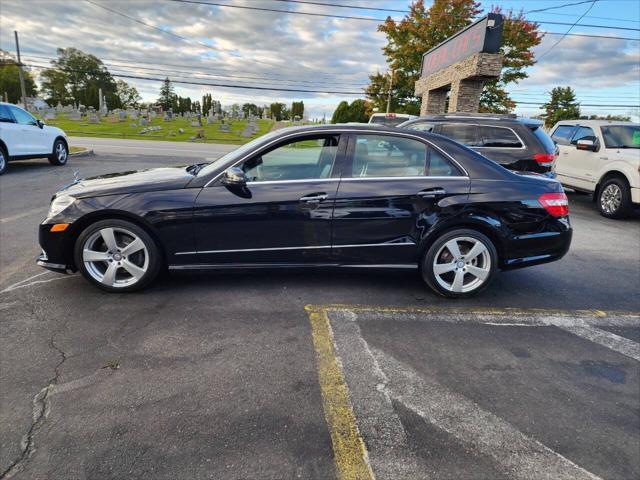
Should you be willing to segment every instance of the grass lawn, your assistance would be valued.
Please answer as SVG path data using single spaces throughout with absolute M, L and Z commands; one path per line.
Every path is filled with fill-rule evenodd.
M 191 137 L 196 136 L 199 130 L 204 130 L 205 139 L 192 140 L 198 143 L 220 143 L 243 144 L 270 131 L 274 123 L 270 120 L 257 120 L 258 132 L 251 137 L 245 138 L 239 135 L 249 121 L 243 120 L 225 122 L 231 124 L 231 133 L 219 132 L 220 122 L 207 126 L 205 118 L 202 127 L 192 127 L 190 119 L 177 118 L 172 121 L 164 122 L 161 117 L 151 121 L 148 126 L 161 126 L 162 130 L 140 134 L 141 130 L 146 127 L 130 127 L 134 121 L 128 118 L 123 122 L 111 122 L 105 118 L 98 124 L 88 124 L 86 117 L 79 121 L 67 120 L 63 114 L 59 114 L 56 119 L 46 121 L 47 124 L 63 129 L 70 136 L 142 139 L 148 140 L 189 141 Z M 180 128 L 184 128 L 184 133 L 177 133 Z M 139 125 L 139 121 L 134 123 Z

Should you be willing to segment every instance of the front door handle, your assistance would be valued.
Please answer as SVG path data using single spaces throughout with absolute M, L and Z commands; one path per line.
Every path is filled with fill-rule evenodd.
M 327 199 L 327 197 L 328 197 L 326 193 L 322 192 L 323 193 L 316 193 L 301 197 L 299 200 L 300 202 L 311 203 L 319 203 Z
M 422 198 L 435 198 L 437 197 L 446 195 L 446 191 L 442 188 L 438 187 L 435 188 L 427 189 L 421 191 L 417 193 L 417 197 L 418 196 Z

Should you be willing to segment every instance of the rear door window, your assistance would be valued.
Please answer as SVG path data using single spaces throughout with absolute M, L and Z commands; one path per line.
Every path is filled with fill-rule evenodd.
M 443 124 L 440 129 L 440 134 L 460 143 L 464 145 L 472 147 L 479 146 L 478 137 L 478 128 L 476 125 L 460 124 Z
M 408 177 L 425 175 L 427 155 L 427 147 L 424 143 L 413 139 L 388 135 L 354 135 L 355 144 L 353 152 L 352 171 L 352 177 Z
M 480 146 L 488 148 L 521 148 L 523 147 L 522 143 L 513 130 L 509 128 L 490 126 L 480 126 L 479 129 L 481 142 Z
M 567 145 L 572 137 L 576 127 L 572 125 L 559 125 L 552 134 L 552 139 L 556 141 L 557 143 Z

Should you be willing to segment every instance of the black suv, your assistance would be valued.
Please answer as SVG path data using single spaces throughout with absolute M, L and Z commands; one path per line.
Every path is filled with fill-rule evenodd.
M 557 148 L 552 139 L 542 130 L 542 121 L 517 117 L 516 115 L 476 114 L 462 114 L 456 113 L 424 116 L 401 123 L 398 127 L 412 130 L 432 132 L 448 137 L 470 148 L 509 169 L 517 171 L 527 171 L 545 174 L 550 174 L 557 155 Z

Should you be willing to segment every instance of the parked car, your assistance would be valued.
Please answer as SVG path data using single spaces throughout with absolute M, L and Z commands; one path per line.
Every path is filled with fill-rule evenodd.
M 260 137 L 209 164 L 111 174 L 77 181 L 56 193 L 39 231 L 43 252 L 37 264 L 63 273 L 79 270 L 89 282 L 111 292 L 134 291 L 150 284 L 163 266 L 173 270 L 281 267 L 419 268 L 425 282 L 436 292 L 447 297 L 466 297 L 486 287 L 498 269 L 513 269 L 560 259 L 569 249 L 572 232 L 568 217 L 568 203 L 560 182 L 543 176 L 517 174 L 442 136 L 383 127 L 336 125 L 285 128 Z
M 66 133 L 58 128 L 46 125 L 40 120 L 38 120 L 22 108 L 12 104 L 0 102 L 0 174 L 5 173 L 8 161 L 47 157 L 52 165 L 66 165 L 68 159 L 69 149 Z
M 511 170 L 550 174 L 554 162 L 557 156 L 557 149 L 550 137 L 542 129 L 542 121 L 520 118 L 515 115 L 475 114 L 447 114 L 423 116 L 398 125 L 399 128 L 436 133 L 445 136 L 465 145 L 477 152 Z
M 368 123 L 370 124 L 387 126 L 389 127 L 393 127 L 397 126 L 402 123 L 412 119 L 417 118 L 417 116 L 413 115 L 398 113 L 375 113 L 371 115 Z
M 552 128 L 552 137 L 559 147 L 560 154 L 555 166 L 555 171 L 559 180 L 566 186 L 578 191 L 591 194 L 603 216 L 611 218 L 622 218 L 629 214 L 634 204 L 640 204 L 640 124 L 634 123 L 603 120 L 572 120 L 559 122 Z

